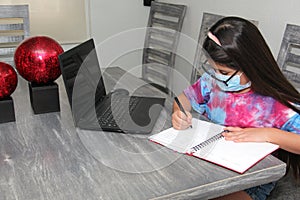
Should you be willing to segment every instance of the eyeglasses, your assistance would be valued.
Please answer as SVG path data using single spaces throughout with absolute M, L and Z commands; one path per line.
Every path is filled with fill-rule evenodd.
M 208 63 L 208 60 L 206 60 L 201 66 L 204 71 L 205 72 L 210 75 L 210 76 L 218 81 L 222 82 L 227 86 L 228 86 L 227 82 L 235 76 L 238 72 L 238 70 L 237 70 L 226 80 L 222 80 L 216 77 L 215 75 L 215 71 L 213 67 Z

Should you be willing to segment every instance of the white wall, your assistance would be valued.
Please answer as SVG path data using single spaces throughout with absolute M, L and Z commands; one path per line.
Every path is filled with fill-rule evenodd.
M 77 43 L 87 38 L 88 35 L 86 27 L 86 22 L 85 18 L 86 14 L 85 9 L 85 2 L 81 0 L 53 0 L 49 1 L 33 0 L 0 0 L 0 5 L 29 5 L 30 36 L 43 35 L 48 36 L 63 44 Z
M 184 26 L 182 32 L 196 39 L 198 36 L 203 12 L 208 12 L 223 15 L 234 15 L 249 19 L 253 19 L 259 21 L 259 25 L 258 26 L 271 48 L 275 56 L 277 56 L 286 23 L 296 24 L 300 25 L 300 1 L 296 0 L 263 0 L 265 1 L 257 0 L 208 0 L 159 0 L 160 2 L 177 3 L 188 5 L 188 8 Z
M 234 15 L 259 21 L 259 28 L 264 36 L 276 58 L 278 53 L 286 23 L 296 24 L 300 25 L 300 1 L 298 0 L 236 0 L 157 0 L 161 2 L 184 4 L 188 6 L 186 16 L 183 27 L 182 32 L 197 42 L 203 12 L 209 12 L 222 15 Z M 149 12 L 149 7 L 144 7 L 141 0 L 90 0 L 91 28 L 91 35 L 95 38 L 98 43 L 105 41 L 108 38 L 123 31 L 130 30 L 134 28 L 146 26 Z M 137 52 L 132 52 L 116 60 L 113 64 L 118 64 L 126 69 L 130 69 L 141 64 L 141 51 Z M 181 60 L 176 63 L 176 69 L 189 79 L 191 71 L 191 67 L 185 68 L 184 64 Z M 195 47 L 186 45 L 186 43 L 181 41 L 178 46 L 193 58 L 195 53 Z M 108 51 L 112 52 L 117 49 L 121 48 L 122 43 L 113 44 Z M 135 39 L 142 45 L 142 38 L 138 37 Z M 125 41 L 129 43 L 130 41 Z
M 137 38 L 128 37 L 121 41 L 120 42 L 120 37 L 126 35 L 126 32 L 131 31 L 137 28 L 145 27 L 147 24 L 150 7 L 145 7 L 142 0 L 90 0 L 90 30 L 91 34 L 101 51 L 98 55 L 100 59 L 106 55 L 110 54 L 114 54 L 122 48 L 126 48 L 126 46 L 129 46 L 130 51 L 133 49 L 129 45 L 134 42 L 139 44 L 142 48 L 144 36 L 135 37 Z M 137 65 L 140 65 L 142 60 L 142 50 L 137 50 L 139 51 L 127 52 L 126 55 L 120 55 L 120 57 L 116 58 L 111 65 L 117 65 L 122 67 L 128 70 Z M 112 42 L 114 40 L 117 42 Z

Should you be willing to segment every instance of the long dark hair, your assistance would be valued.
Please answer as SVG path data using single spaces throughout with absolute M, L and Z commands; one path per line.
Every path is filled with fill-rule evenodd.
M 286 78 L 281 71 L 261 33 L 255 25 L 249 21 L 238 17 L 225 17 L 214 24 L 209 30 L 219 41 L 221 45 L 219 45 L 214 41 L 208 37 L 204 40 L 203 47 L 212 59 L 215 62 L 221 65 L 224 65 L 230 68 L 243 71 L 251 82 L 251 87 L 253 91 L 261 95 L 271 97 L 300 114 L 300 110 L 294 105 L 296 104 L 300 105 L 300 94 Z M 278 157 L 287 163 L 288 169 L 292 168 L 295 176 L 300 178 L 300 155 L 294 154 L 281 149 L 278 153 Z

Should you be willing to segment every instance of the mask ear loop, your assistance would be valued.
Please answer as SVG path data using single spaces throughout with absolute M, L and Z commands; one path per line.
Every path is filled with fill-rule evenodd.
M 238 70 L 236 70 L 227 80 L 223 82 L 226 86 L 228 86 L 227 82 L 233 78 L 238 72 Z

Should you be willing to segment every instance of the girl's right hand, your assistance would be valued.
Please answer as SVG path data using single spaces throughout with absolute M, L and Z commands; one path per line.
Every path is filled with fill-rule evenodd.
M 173 112 L 172 116 L 172 120 L 173 128 L 177 129 L 178 130 L 182 130 L 187 128 L 191 126 L 192 124 L 192 117 L 191 113 L 186 111 L 187 117 L 182 111 L 178 110 L 174 112 Z

